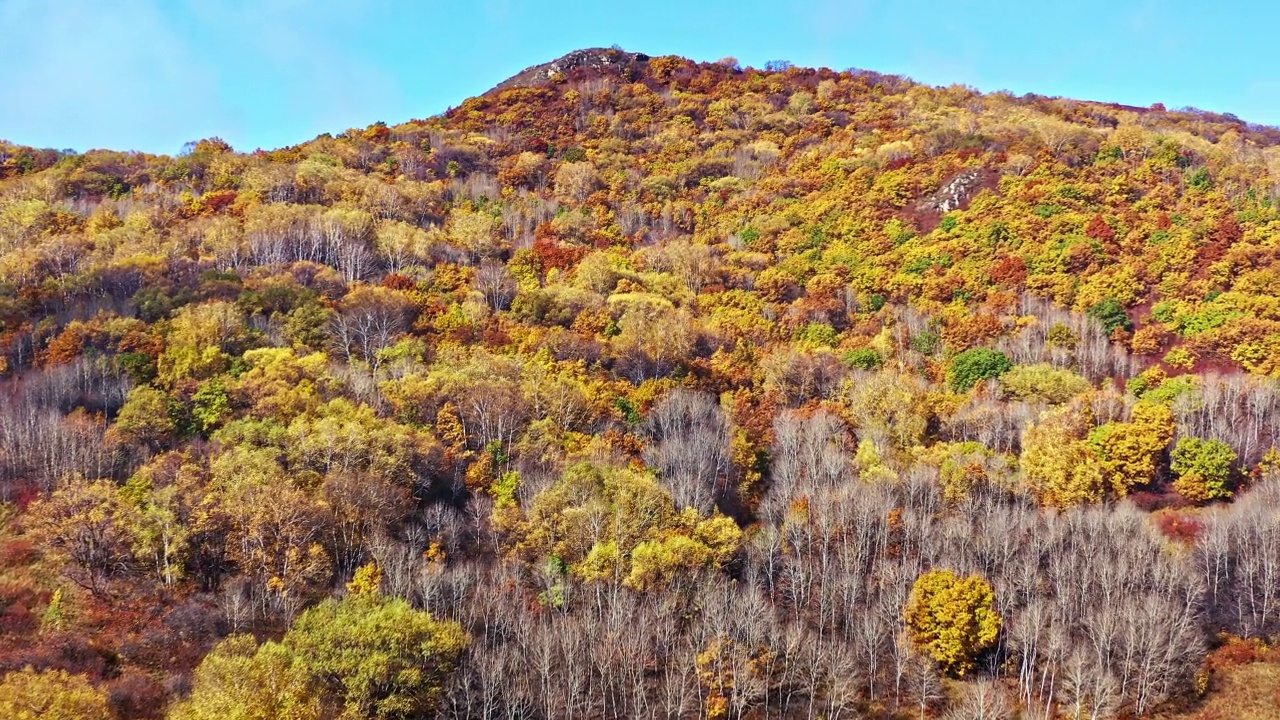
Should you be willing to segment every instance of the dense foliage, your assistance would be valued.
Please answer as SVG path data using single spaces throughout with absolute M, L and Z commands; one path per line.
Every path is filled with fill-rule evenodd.
M 217 138 L 194 142 L 178 157 L 115 152 L 59 153 L 0 143 L 0 708 L 21 716 L 57 706 L 66 717 L 309 718 L 1102 717 L 1230 711 L 1224 697 L 1277 662 L 1265 639 L 1280 632 L 1280 168 L 1280 132 L 1221 115 L 930 87 L 878 73 L 704 63 L 595 51 L 596 61 L 502 87 L 435 118 L 355 129 L 281 150 L 238 153 Z

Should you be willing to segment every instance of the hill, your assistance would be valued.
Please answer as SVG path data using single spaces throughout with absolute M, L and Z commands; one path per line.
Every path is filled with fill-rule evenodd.
M 357 128 L 278 150 L 241 153 L 212 137 L 174 157 L 99 150 L 77 154 L 0 143 L 0 500 L 0 703 L 59 696 L 97 716 L 204 718 L 252 709 L 256 717 L 1010 717 L 1015 710 L 1069 716 L 1212 716 L 1272 666 L 1280 559 L 1280 131 L 1217 114 L 931 86 L 868 71 L 766 67 L 593 48 L 527 70 L 437 117 Z

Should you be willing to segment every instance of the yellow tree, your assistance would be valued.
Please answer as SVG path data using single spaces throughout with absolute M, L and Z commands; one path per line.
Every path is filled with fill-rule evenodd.
M 1056 507 L 1066 507 L 1077 504 L 1101 502 L 1104 490 L 1104 476 L 1098 459 L 1092 447 L 1081 439 L 1089 425 L 1088 415 L 1077 406 L 1068 406 L 1045 414 L 1037 424 L 1027 429 L 1023 438 L 1023 450 L 1019 461 L 1024 479 L 1043 504 Z
M 243 318 L 236 306 L 225 302 L 215 302 L 202 305 L 186 306 L 172 321 L 170 331 L 166 339 L 166 348 L 157 361 L 157 371 L 160 384 L 167 387 L 208 379 L 225 371 L 230 365 L 229 351 L 234 353 L 243 351 L 247 338 L 243 325 Z
M 731 561 L 741 545 L 742 533 L 733 520 L 718 514 L 705 518 L 692 508 L 677 512 L 670 494 L 650 475 L 626 469 L 603 467 L 582 463 L 569 468 L 559 481 L 536 496 L 527 511 L 527 517 L 516 529 L 516 551 L 534 561 L 552 556 L 567 565 L 575 575 L 589 581 L 618 581 L 637 590 L 664 587 L 706 569 L 720 569 Z
M 96 594 L 106 591 L 111 579 L 132 572 L 134 557 L 131 549 L 136 540 L 131 531 L 134 509 L 123 501 L 114 483 L 106 480 L 90 482 L 79 478 L 72 478 L 55 492 L 31 505 L 27 513 L 26 524 L 31 537 L 49 554 L 64 564 L 64 571 L 72 581 Z
M 63 670 L 36 671 L 29 666 L 23 670 L 9 673 L 0 681 L 0 716 L 9 720 L 110 720 L 116 716 L 109 703 L 107 693 L 96 688 L 82 675 L 72 675 Z
M 994 589 L 985 579 L 977 575 L 961 578 L 949 569 L 934 569 L 920 576 L 914 585 L 904 612 L 907 629 L 916 648 L 934 660 L 947 672 L 961 676 L 974 669 L 975 656 L 994 645 L 1002 625 L 1002 617 L 994 610 Z
M 341 601 L 329 599 L 303 613 L 281 642 L 302 661 L 334 704 L 343 707 L 342 717 L 396 720 L 428 716 L 444 694 L 447 678 L 457 667 L 470 639 L 458 623 L 433 618 L 429 613 L 414 608 L 402 598 L 384 598 L 378 590 L 377 570 L 366 566 L 349 586 L 350 594 Z
M 300 659 L 280 643 L 268 642 L 259 647 L 251 635 L 233 635 L 215 647 L 204 659 L 194 673 L 191 695 L 174 706 L 168 715 L 169 720 L 222 720 L 228 718 L 239 720 L 318 720 L 324 716 L 317 684 Z
M 1089 433 L 1088 442 L 1099 459 L 1103 476 L 1116 497 L 1124 497 L 1135 486 L 1143 485 L 1154 479 L 1161 454 L 1171 442 L 1174 432 L 1174 419 L 1171 411 L 1166 405 L 1149 402 L 1140 402 L 1133 407 L 1131 422 L 1126 423 L 1112 422 L 1098 427 Z

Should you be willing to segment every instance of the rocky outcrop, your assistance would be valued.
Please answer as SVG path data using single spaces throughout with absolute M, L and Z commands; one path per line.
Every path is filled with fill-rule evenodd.
M 983 184 L 983 173 L 981 168 L 971 168 L 959 174 L 922 202 L 922 209 L 935 210 L 942 214 L 961 209 Z
M 556 60 L 528 68 L 496 86 L 495 90 L 543 85 L 553 81 L 559 76 L 566 76 L 577 71 L 600 75 L 609 74 L 623 76 L 641 69 L 651 57 L 641 53 L 630 53 L 617 48 L 594 48 L 574 51 Z

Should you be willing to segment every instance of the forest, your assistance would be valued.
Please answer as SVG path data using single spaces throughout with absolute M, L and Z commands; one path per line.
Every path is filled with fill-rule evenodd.
M 0 717 L 36 720 L 607 719 L 1274 719 L 1280 683 L 1280 131 L 1224 114 L 929 86 L 888 74 L 637 55 L 616 49 L 582 51 L 529 71 L 436 117 L 357 128 L 278 150 L 239 152 L 217 137 L 189 143 L 180 155 L 42 150 L 0 141 Z

